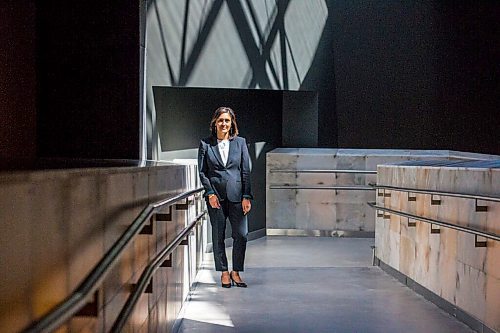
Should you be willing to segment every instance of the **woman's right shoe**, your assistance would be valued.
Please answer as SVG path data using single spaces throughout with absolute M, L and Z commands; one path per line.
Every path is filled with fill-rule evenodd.
M 224 288 L 230 288 L 231 286 L 231 278 L 229 279 L 229 283 L 223 283 L 222 280 L 222 275 L 221 278 L 221 286 Z

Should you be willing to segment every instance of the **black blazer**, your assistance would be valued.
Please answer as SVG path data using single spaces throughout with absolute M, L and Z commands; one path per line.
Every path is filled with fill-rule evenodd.
M 220 200 L 228 200 L 232 202 L 241 202 L 243 198 L 253 199 L 251 188 L 250 171 L 250 158 L 245 138 L 239 137 L 235 137 L 229 140 L 229 151 L 227 164 L 224 166 L 217 144 L 217 138 L 210 137 L 200 141 L 198 153 L 198 169 L 201 182 L 205 190 L 205 196 L 212 194 L 216 194 Z

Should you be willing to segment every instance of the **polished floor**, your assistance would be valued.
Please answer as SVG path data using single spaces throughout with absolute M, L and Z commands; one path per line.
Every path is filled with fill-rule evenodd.
M 380 268 L 371 266 L 371 247 L 374 239 L 295 237 L 275 237 L 262 238 L 248 243 L 246 269 L 242 276 L 250 287 L 224 289 L 220 287 L 219 273 L 214 271 L 212 261 L 208 259 L 197 277 L 197 283 L 181 313 L 182 321 L 177 332 L 220 332 L 273 332 L 277 333 L 310 332 L 413 332 L 438 333 L 451 332 L 456 333 L 473 331 L 384 272 Z M 228 248 L 228 259 L 232 249 Z

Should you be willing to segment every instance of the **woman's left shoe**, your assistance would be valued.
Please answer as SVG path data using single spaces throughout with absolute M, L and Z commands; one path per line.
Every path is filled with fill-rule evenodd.
M 238 272 L 234 271 L 233 270 L 230 274 L 231 282 L 232 285 L 236 285 L 238 287 L 246 288 L 247 286 L 247 284 L 243 282 L 239 276 Z M 234 275 L 238 277 L 241 282 L 237 282 L 233 276 L 233 272 L 234 274 Z

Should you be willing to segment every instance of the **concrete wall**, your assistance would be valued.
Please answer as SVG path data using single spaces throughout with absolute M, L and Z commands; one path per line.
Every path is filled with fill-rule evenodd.
M 389 218 L 378 217 L 376 223 L 376 255 L 382 261 L 442 298 L 492 329 L 500 332 L 500 241 L 487 240 L 487 247 L 475 247 L 474 235 L 442 227 L 439 234 L 430 233 L 430 224 L 417 221 L 414 227 L 408 225 L 407 219 L 391 214 Z M 498 160 L 489 164 L 493 167 L 475 162 L 450 163 L 445 161 L 430 166 L 420 165 L 382 165 L 378 167 L 378 184 L 411 188 L 500 196 L 500 172 Z M 417 215 L 500 234 L 500 203 L 479 201 L 479 205 L 488 205 L 488 212 L 475 212 L 475 200 L 438 196 L 433 199 L 441 199 L 441 205 L 431 205 L 431 196 L 424 194 L 413 194 L 417 201 L 408 201 L 407 193 L 390 190 L 390 197 L 376 197 L 379 205 Z
M 339 230 L 342 234 L 347 232 L 353 235 L 372 235 L 375 230 L 375 212 L 365 203 L 376 200 L 374 191 L 347 191 L 299 189 L 270 189 L 270 185 L 286 185 L 299 186 L 304 185 L 323 186 L 346 185 L 367 185 L 371 183 L 376 183 L 376 175 L 352 174 L 338 174 L 284 173 L 271 172 L 272 170 L 337 169 L 360 170 L 377 170 L 378 165 L 392 162 L 443 159 L 488 159 L 496 157 L 489 155 L 464 153 L 451 151 L 397 150 L 338 149 L 279 148 L 267 153 L 266 172 L 266 227 L 268 232 L 277 232 L 288 229 L 311 231 L 319 230 L 328 234 Z
M 16 332 L 46 313 L 73 291 L 93 267 L 148 203 L 163 197 L 173 195 L 194 187 L 195 178 L 189 175 L 188 166 L 164 165 L 153 167 L 137 167 L 81 169 L 70 170 L 8 173 L 0 174 L 0 218 L 2 222 L 0 236 L 0 266 L 2 270 L 0 277 L 0 332 Z M 78 332 L 108 332 L 130 293 L 131 285 L 135 283 L 148 261 L 183 229 L 186 222 L 193 218 L 194 212 L 178 211 L 173 208 L 173 222 L 155 222 L 153 235 L 138 235 L 106 278 L 100 290 L 98 318 L 82 317 L 70 320 L 61 331 Z M 161 268 L 153 277 L 153 293 L 141 296 L 125 331 L 169 331 L 178 313 L 189 286 L 187 265 L 185 261 L 186 247 L 180 247 L 173 255 L 174 268 Z

